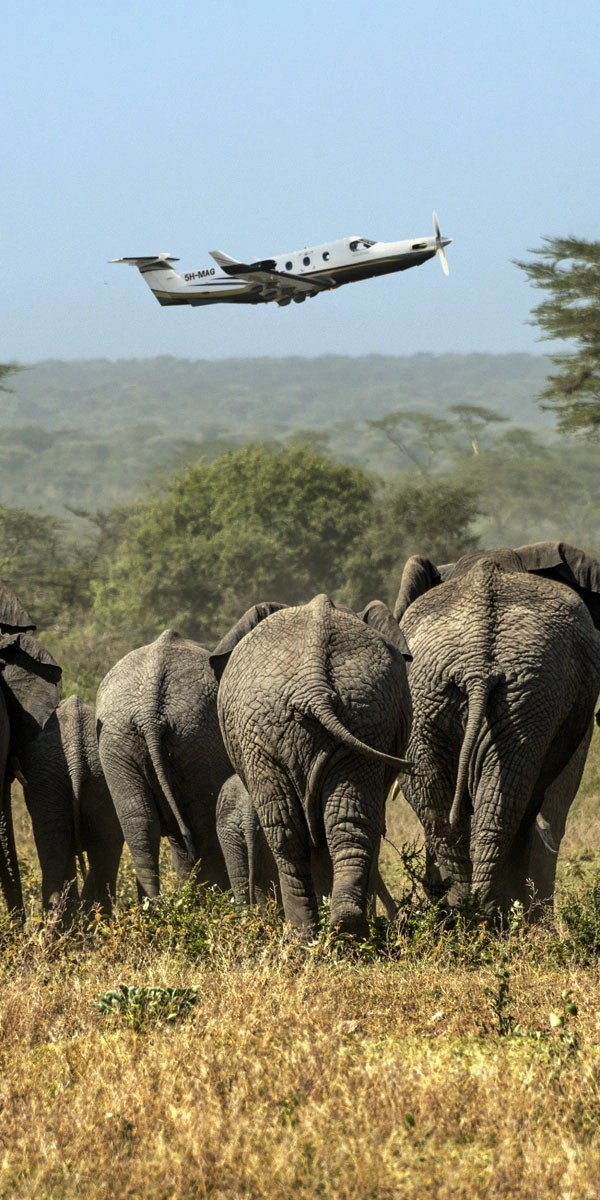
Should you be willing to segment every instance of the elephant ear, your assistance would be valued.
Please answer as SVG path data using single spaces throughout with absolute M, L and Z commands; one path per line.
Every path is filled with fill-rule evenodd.
M 517 553 L 526 571 L 566 584 L 578 593 L 588 608 L 596 628 L 600 630 L 600 562 L 587 555 L 584 551 L 565 542 L 539 542 L 517 548 Z
M 392 646 L 400 652 L 406 661 L 412 661 L 412 656 L 403 632 L 387 606 L 379 600 L 373 600 L 359 615 L 360 619 L 379 634 L 388 645 Z
M 407 608 L 420 596 L 441 582 L 442 578 L 439 570 L 432 561 L 425 557 L 415 555 L 408 559 L 403 570 L 399 591 L 393 611 L 393 617 L 399 623 Z M 449 568 L 454 564 L 448 564 Z
M 209 663 L 216 677 L 220 681 L 232 651 L 243 638 L 262 621 L 273 613 L 288 606 L 277 602 L 259 602 L 247 610 L 238 621 L 221 640 L 209 656 Z
M 27 610 L 23 606 L 14 593 L 5 585 L 0 582 L 0 631 L 8 633 L 22 631 L 35 631 L 36 626 Z
M 62 670 L 49 653 L 28 633 L 0 635 L 0 682 L 7 704 L 11 729 L 11 741 L 17 753 L 40 732 L 60 701 Z

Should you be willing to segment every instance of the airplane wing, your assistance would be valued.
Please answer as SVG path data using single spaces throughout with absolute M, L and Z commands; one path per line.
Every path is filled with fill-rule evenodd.
M 278 271 L 274 260 L 269 259 L 246 265 L 219 251 L 210 251 L 211 257 L 227 275 L 255 282 L 262 288 L 264 301 L 274 300 L 282 306 L 293 300 L 298 302 L 336 286 L 335 280 L 324 276 L 308 278 Z

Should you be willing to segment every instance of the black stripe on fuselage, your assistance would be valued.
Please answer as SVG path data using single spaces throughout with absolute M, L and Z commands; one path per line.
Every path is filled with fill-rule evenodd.
M 181 295 L 176 293 L 158 292 L 152 288 L 153 293 L 158 301 L 162 306 L 182 305 L 199 306 L 221 303 L 262 303 L 262 297 L 257 294 L 258 289 L 249 287 L 246 291 L 235 294 L 228 292 L 206 296 L 194 295 Z
M 433 250 L 412 255 L 407 260 L 392 259 L 349 264 L 320 271 L 303 274 L 301 278 L 305 279 L 314 278 L 318 279 L 323 276 L 333 279 L 339 284 L 352 282 L 397 272 L 421 265 L 435 256 L 436 251 Z

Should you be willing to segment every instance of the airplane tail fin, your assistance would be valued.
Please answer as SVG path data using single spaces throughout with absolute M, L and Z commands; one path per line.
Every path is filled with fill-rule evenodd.
M 251 269 L 248 265 L 223 252 L 216 250 L 211 250 L 209 254 L 221 269 L 229 276 L 235 276 Z
M 108 261 L 112 263 L 130 265 L 138 268 L 145 281 L 161 305 L 187 304 L 187 298 L 181 295 L 181 289 L 182 279 L 172 268 L 171 264 L 180 260 L 166 252 L 150 256 L 141 256 L 125 257 Z

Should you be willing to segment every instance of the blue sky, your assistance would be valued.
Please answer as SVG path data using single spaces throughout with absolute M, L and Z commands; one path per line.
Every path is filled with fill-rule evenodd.
M 389 0 L 252 0 L 101 0 L 10 0 L 3 10 L 1 223 L 4 253 L 0 361 L 174 355 L 192 358 L 268 355 L 545 351 L 527 320 L 536 295 L 512 263 L 550 234 L 598 238 L 600 181 L 598 69 L 600 6 L 587 0 L 515 0 L 402 3 Z M 239 258 L 262 257 L 354 233 L 385 241 L 430 234 L 433 207 L 453 244 L 448 251 L 451 275 L 446 280 L 436 260 L 408 273 L 352 285 L 295 307 L 161 309 L 134 269 L 107 265 L 108 258 L 168 250 L 193 270 L 210 264 L 208 249 L 219 248 Z

